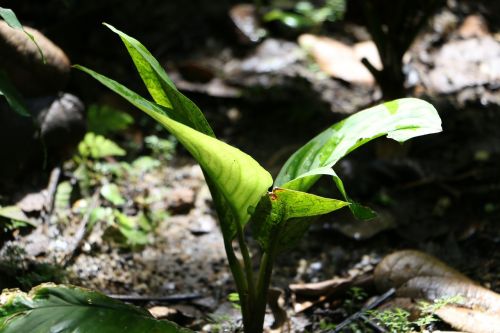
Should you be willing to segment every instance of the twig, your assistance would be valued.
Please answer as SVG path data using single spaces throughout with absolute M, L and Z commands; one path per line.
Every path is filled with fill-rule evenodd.
M 45 222 L 47 222 L 53 211 L 55 198 L 57 187 L 61 173 L 61 168 L 59 167 L 55 167 L 51 172 L 49 179 L 49 182 L 47 186 L 47 192 L 45 206 L 44 218 Z
M 395 288 L 392 288 L 386 292 L 361 309 L 357 312 L 347 318 L 342 322 L 333 330 L 328 331 L 327 333 L 338 333 L 348 325 L 352 322 L 359 319 L 363 317 L 366 311 L 370 310 L 377 307 L 395 294 Z M 368 320 L 369 323 L 373 324 L 372 322 Z
M 119 295 L 111 294 L 107 296 L 109 297 L 118 300 L 129 302 L 155 302 L 174 303 L 195 300 L 203 297 L 199 294 L 179 294 L 167 296 L 157 296 L 125 295 Z
M 66 254 L 63 258 L 60 263 L 61 266 L 66 267 L 73 261 L 78 251 L 83 244 L 84 241 L 89 233 L 87 226 L 90 218 L 91 212 L 96 208 L 100 191 L 99 187 L 92 196 L 91 204 L 90 205 L 82 219 L 73 239 L 73 246 Z

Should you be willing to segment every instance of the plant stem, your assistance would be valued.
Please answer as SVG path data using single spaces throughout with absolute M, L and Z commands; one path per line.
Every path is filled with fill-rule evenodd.
M 248 305 L 248 284 L 244 273 L 240 263 L 235 255 L 231 240 L 224 238 L 224 243 L 226 255 L 236 286 L 237 291 L 240 298 L 242 316 L 244 326 L 249 325 L 249 313 L 250 313 Z
M 253 309 L 253 319 L 251 325 L 249 329 L 245 328 L 245 333 L 259 333 L 263 331 L 264 320 L 267 302 L 268 291 L 272 274 L 274 261 L 275 257 L 275 252 L 273 248 L 269 253 L 264 253 L 261 260 L 256 292 L 256 297 Z
M 243 259 L 248 288 L 248 292 L 250 299 L 251 304 L 255 298 L 255 294 L 256 290 L 255 287 L 253 270 L 251 257 L 247 246 L 244 237 L 243 230 L 239 229 L 237 237 L 238 237 L 238 241 Z

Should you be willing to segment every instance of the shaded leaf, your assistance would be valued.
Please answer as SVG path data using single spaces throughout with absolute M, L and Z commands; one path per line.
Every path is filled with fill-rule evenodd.
M 269 173 L 264 169 L 251 157 L 238 149 L 176 121 L 169 117 L 172 111 L 154 103 L 148 101 L 122 85 L 91 70 L 80 66 L 75 66 L 92 76 L 100 82 L 126 99 L 131 103 L 149 115 L 164 126 L 168 131 L 178 139 L 200 164 L 208 176 L 208 183 L 212 182 L 220 193 L 212 193 L 215 202 L 220 206 L 221 200 L 225 200 L 241 225 L 245 224 L 250 217 L 248 211 L 250 207 L 255 207 L 259 201 L 261 197 L 272 184 L 272 179 Z M 231 218 L 227 216 L 229 209 L 224 209 L 220 218 L 227 220 Z M 234 235 L 234 231 L 223 228 L 223 232 Z
M 87 113 L 88 131 L 103 135 L 110 132 L 114 132 L 121 131 L 129 127 L 129 125 L 133 124 L 134 120 L 131 116 L 124 112 L 105 105 L 92 105 L 88 108 Z
M 0 297 L 0 333 L 17 333 L 21 332 L 40 333 L 54 332 L 63 333 L 92 333 L 96 332 L 103 333 L 141 333 L 145 332 L 156 333 L 163 333 L 190 332 L 189 330 L 180 328 L 174 323 L 156 320 L 146 311 L 137 307 L 114 300 L 100 293 L 79 287 L 48 284 L 44 284 L 34 288 L 28 294 L 15 290 L 5 290 Z
M 0 7 L 0 15 L 2 18 L 11 28 L 15 29 L 22 30 L 26 35 L 36 46 L 38 50 L 43 62 L 45 63 L 45 58 L 42 50 L 36 41 L 33 35 L 27 32 L 17 18 L 15 14 L 11 9 Z
M 84 157 L 97 159 L 106 157 L 115 156 L 123 156 L 127 153 L 115 143 L 112 141 L 100 135 L 94 133 L 88 132 L 85 136 L 83 140 L 79 143 L 78 148 L 79 154 Z
M 275 188 L 273 191 L 264 196 L 257 207 L 252 220 L 252 229 L 254 236 L 264 251 L 269 252 L 274 245 L 277 251 L 281 251 L 294 245 L 298 239 L 302 237 L 312 221 L 311 217 L 327 214 L 350 204 L 339 200 L 326 198 L 303 192 L 279 188 Z
M 3 70 L 0 70 L 0 95 L 2 95 L 6 98 L 7 102 L 12 109 L 17 113 L 22 116 L 30 117 L 30 114 L 21 95 L 17 90 L 12 84 L 7 75 Z

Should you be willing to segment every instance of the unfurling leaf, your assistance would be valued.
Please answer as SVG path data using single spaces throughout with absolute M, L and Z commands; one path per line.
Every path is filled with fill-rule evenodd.
M 155 320 L 146 310 L 114 300 L 100 293 L 77 287 L 60 285 L 45 284 L 34 288 L 27 294 L 17 290 L 5 290 L 0 296 L 0 333 L 18 333 L 22 332 L 39 333 L 55 332 L 62 333 L 120 333 L 124 332 L 131 333 L 187 333 L 192 331 L 186 329 L 182 329 L 172 322 Z

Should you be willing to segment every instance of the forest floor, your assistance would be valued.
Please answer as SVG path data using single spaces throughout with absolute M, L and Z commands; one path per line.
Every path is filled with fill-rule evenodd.
M 415 95 L 433 102 L 443 120 L 444 133 L 416 139 L 403 147 L 381 140 L 352 154 L 340 163 L 337 170 L 354 198 L 378 211 L 379 217 L 371 222 L 358 222 L 342 212 L 318 220 L 298 247 L 278 258 L 272 285 L 282 296 L 281 308 L 289 315 L 294 332 L 319 331 L 341 321 L 361 307 L 368 298 L 377 294 L 369 284 L 359 284 L 364 290 L 349 288 L 336 294 L 330 289 L 321 291 L 312 300 L 302 301 L 292 285 L 342 279 L 350 281 L 370 275 L 383 257 L 399 249 L 417 249 L 434 255 L 487 288 L 500 293 L 500 204 L 498 200 L 500 193 L 500 137 L 497 126 L 500 122 L 500 76 L 486 77 L 481 66 L 498 66 L 500 33 L 475 29 L 470 37 L 456 21 L 455 31 L 445 36 L 439 33 L 440 25 L 454 13 L 444 11 L 433 26 L 412 48 L 407 65 Z M 234 289 L 209 192 L 199 166 L 164 132 L 154 130 L 147 134 L 137 120 L 135 125 L 110 137 L 130 153 L 124 158 L 108 157 L 98 160 L 75 158 L 56 168 L 39 190 L 27 185 L 12 196 L 1 198 L 3 203 L 17 204 L 31 224 L 12 226 L 1 248 L 0 287 L 20 286 L 25 289 L 45 281 L 70 283 L 129 298 L 132 302 L 150 309 L 157 317 L 170 319 L 194 329 L 214 332 L 218 329 L 233 330 L 238 326 L 238 309 L 227 297 Z M 235 56 L 228 48 L 221 52 L 210 50 L 184 62 L 172 64 L 174 81 L 204 110 L 222 138 L 253 156 L 275 175 L 288 156 L 322 129 L 348 114 L 371 104 L 381 96 L 376 87 L 346 82 L 323 75 L 302 52 L 297 43 L 269 38 L 242 56 Z M 334 184 L 326 180 L 319 183 L 316 191 L 322 195 L 335 196 Z M 129 109 L 106 92 L 100 99 L 119 109 Z M 461 56 L 473 47 L 474 57 Z M 150 142 L 143 147 L 142 142 L 147 136 Z M 45 208 L 48 200 L 54 208 Z

